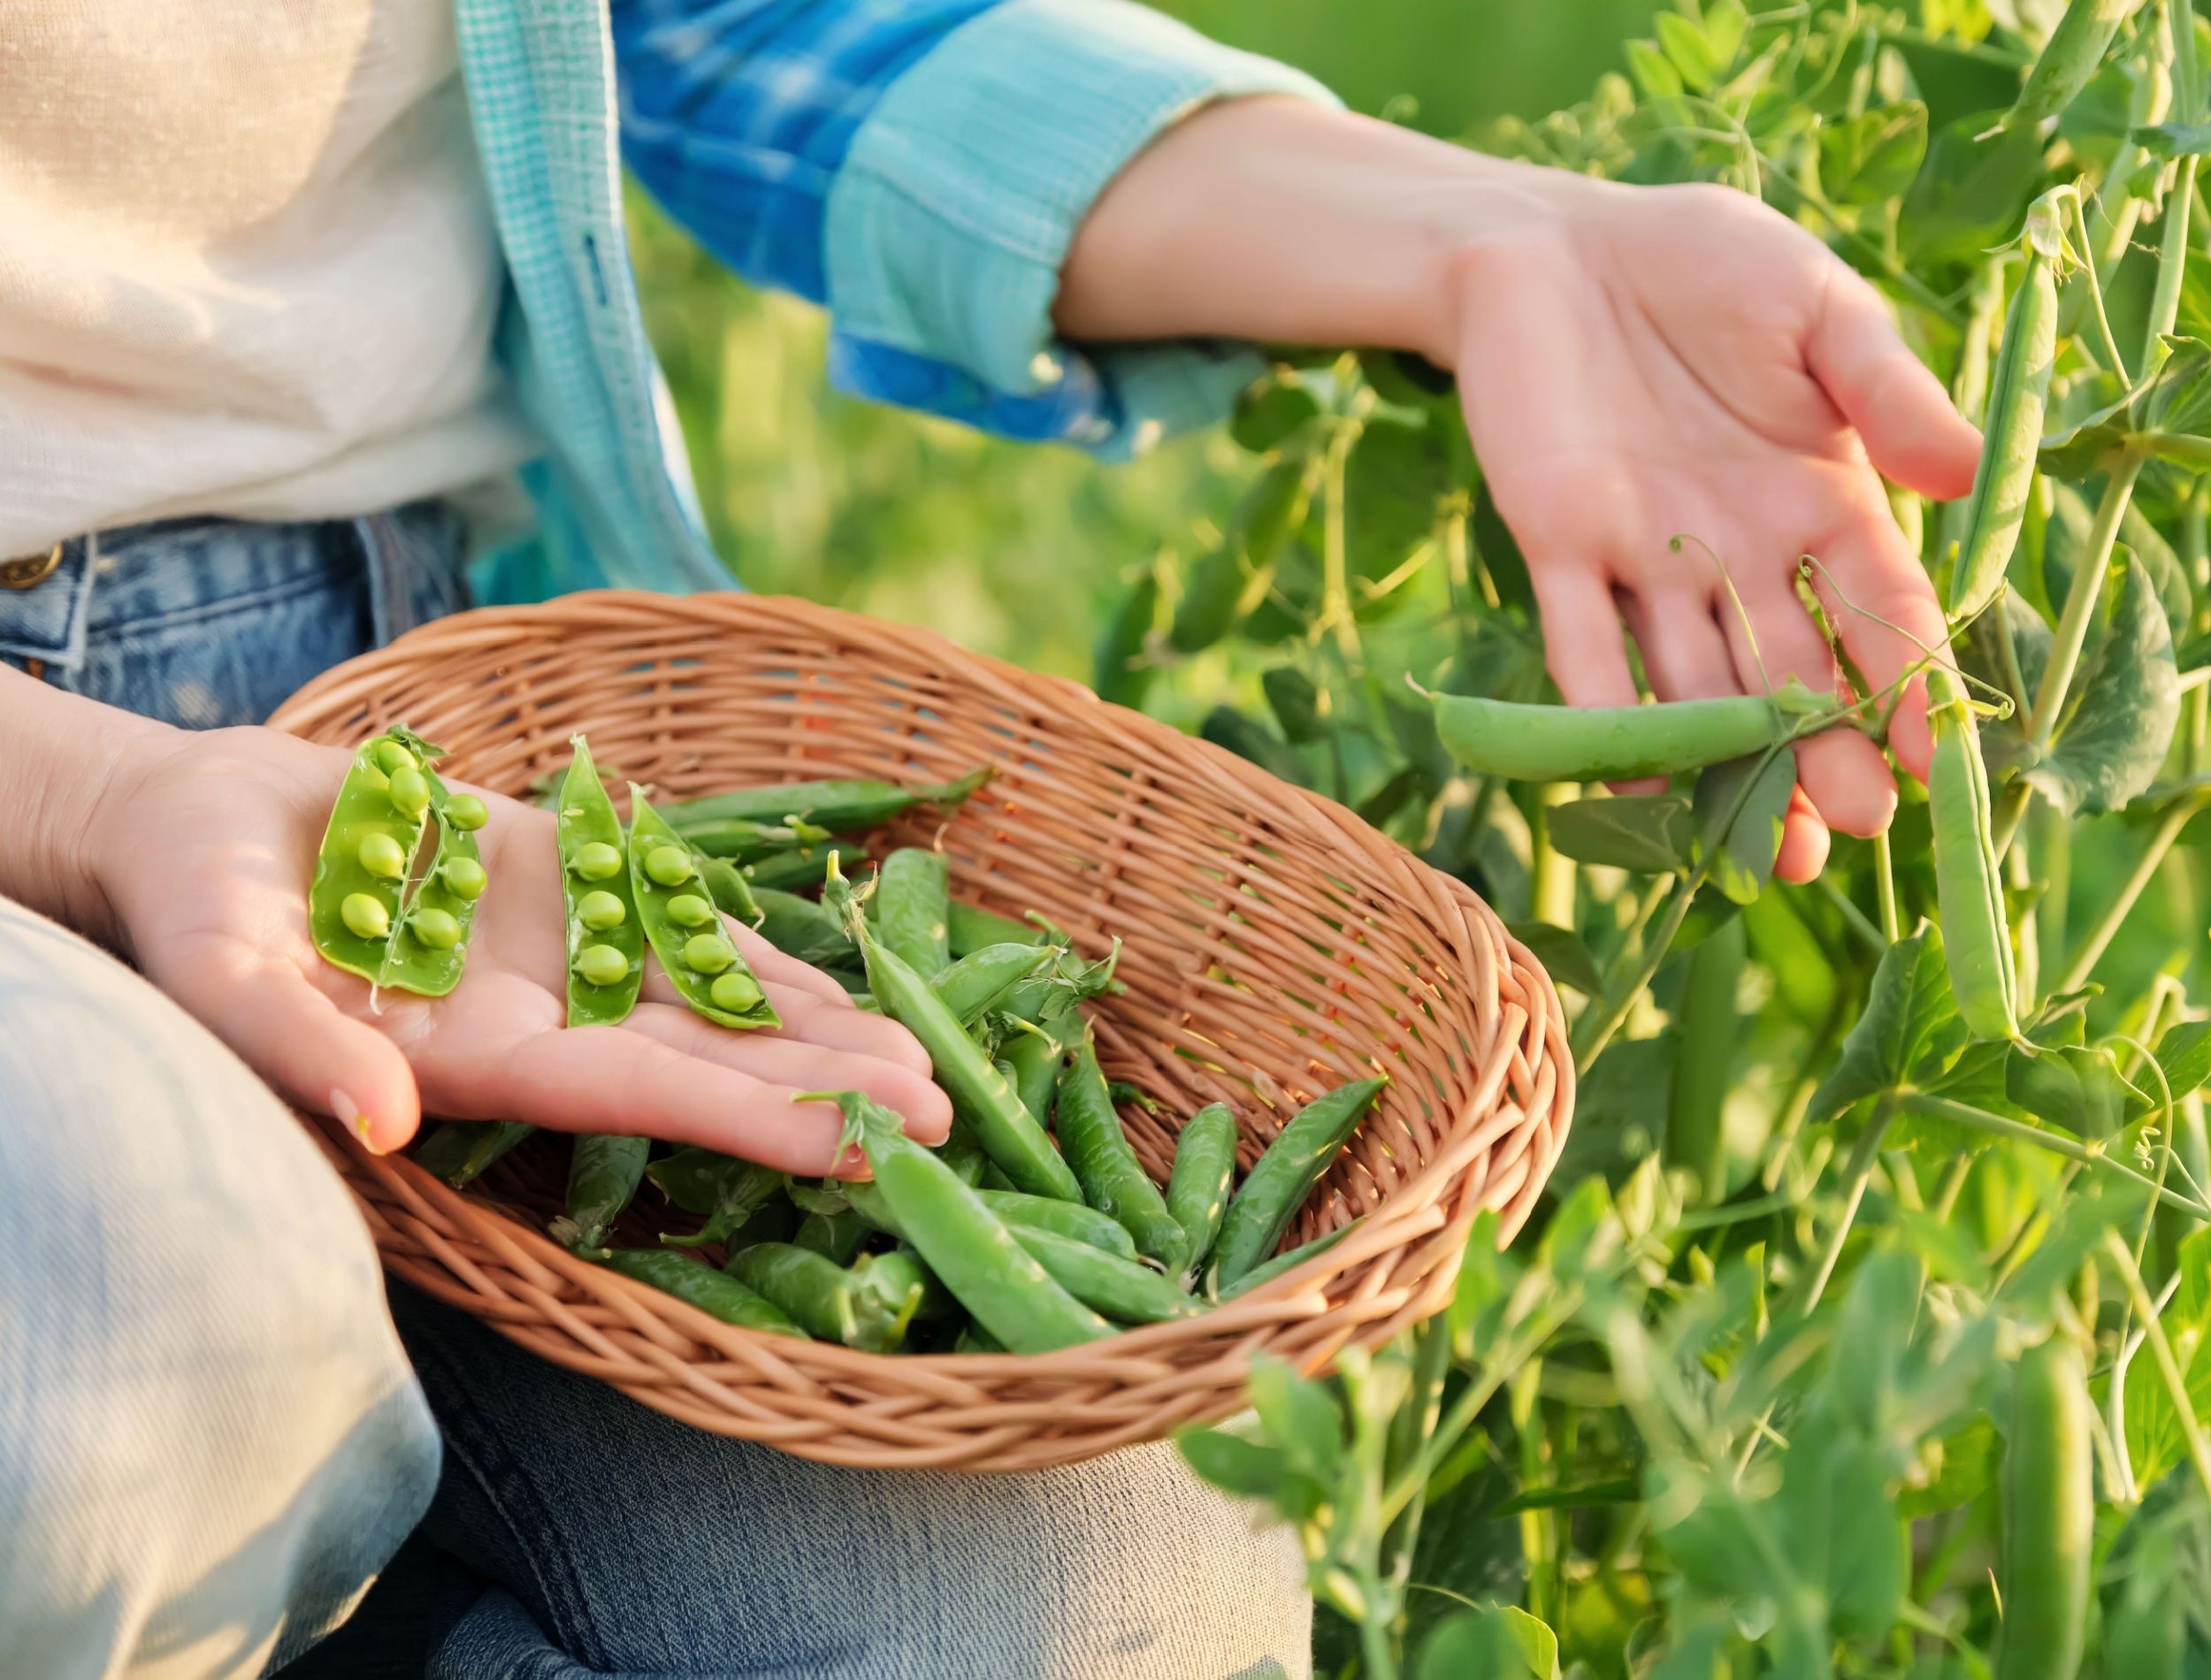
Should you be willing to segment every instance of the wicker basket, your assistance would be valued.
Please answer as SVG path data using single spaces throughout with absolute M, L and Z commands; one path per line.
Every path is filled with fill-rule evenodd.
M 1163 1180 L 1178 1119 L 1218 1098 L 1238 1113 L 1247 1167 L 1289 1109 L 1343 1080 L 1381 1070 L 1392 1082 L 1287 1237 L 1296 1243 L 1363 1214 L 1362 1226 L 1323 1255 L 1227 1307 L 1045 1356 L 883 1356 L 744 1332 L 569 1255 L 540 1233 L 565 1160 L 557 1139 L 525 1145 L 475 1191 L 456 1193 L 403 1159 L 372 1158 L 332 1126 L 322 1142 L 359 1199 L 390 1271 L 541 1355 L 699 1427 L 833 1463 L 1017 1470 L 1078 1460 L 1238 1409 L 1249 1357 L 1263 1349 L 1312 1371 L 1349 1343 L 1372 1347 L 1447 1302 L 1471 1221 L 1485 1207 L 1518 1229 L 1557 1157 L 1572 1110 L 1572 1074 L 1557 998 L 1545 974 L 1477 897 L 1333 805 L 1078 687 L 961 653 L 939 637 L 799 602 L 733 593 L 683 599 L 610 592 L 448 618 L 325 675 L 289 699 L 272 722 L 310 739 L 346 745 L 402 720 L 451 749 L 450 775 L 513 794 L 566 762 L 570 735 L 586 729 L 599 762 L 677 797 L 745 784 L 833 775 L 939 781 L 989 762 L 998 775 L 952 819 L 922 811 L 873 837 L 881 847 L 941 838 L 956 896 L 1008 913 L 1039 909 L 1091 950 L 1121 936 L 1123 994 L 1095 1006 L 1105 1066 L 1163 1099 L 1163 1118 L 1128 1117 L 1137 1153 Z

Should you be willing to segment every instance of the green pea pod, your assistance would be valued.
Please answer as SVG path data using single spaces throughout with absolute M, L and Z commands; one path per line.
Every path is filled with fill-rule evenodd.
M 852 1305 L 855 1325 L 853 1346 L 870 1352 L 891 1353 L 900 1349 L 909 1328 L 921 1315 L 930 1297 L 931 1277 L 919 1262 L 909 1255 L 891 1253 L 861 1257 L 846 1269 L 846 1295 Z M 938 1287 L 937 1295 L 941 1303 L 949 1304 L 949 1295 Z
M 1673 1061 L 1664 1149 L 1666 1164 L 1695 1175 L 1700 1203 L 1716 1205 L 1726 1194 L 1724 1105 L 1731 1083 L 1735 1047 L 1743 1025 L 1736 996 L 1748 951 L 1743 918 L 1732 915 L 1690 951 L 1676 1019 L 1677 1049 Z
M 449 814 L 456 808 L 471 810 L 480 827 L 483 806 L 473 795 L 453 796 L 426 763 L 420 771 L 428 789 L 438 838 L 429 867 L 407 890 L 402 913 L 389 935 L 384 966 L 378 977 L 379 986 L 431 997 L 448 996 L 458 983 L 463 972 L 467 944 L 486 880 L 472 827 L 464 826 Z
M 822 1093 L 839 1103 L 846 1118 L 846 1142 L 860 1143 L 891 1213 L 929 1268 L 989 1333 L 1014 1353 L 1036 1354 L 1081 1344 L 1111 1333 L 1107 1323 L 1069 1294 L 1016 1240 L 1008 1228 L 938 1156 L 907 1137 L 899 1119 L 859 1092 Z
M 1387 1081 L 1379 1076 L 1339 1086 L 1306 1106 L 1286 1124 L 1253 1167 L 1227 1209 L 1213 1253 L 1211 1271 L 1216 1292 L 1231 1287 L 1271 1254 L 1304 1200 L 1342 1149 Z
M 954 961 L 933 977 L 930 982 L 947 1008 L 967 1027 L 973 1027 L 1021 981 L 1045 964 L 1052 953 L 1048 947 L 1034 944 L 1006 943 L 982 947 Z
M 916 1323 L 941 1323 L 961 1314 L 957 1302 L 944 1285 L 909 1247 L 866 1256 L 853 1270 L 866 1272 L 861 1287 L 885 1300 L 902 1300 L 915 1285 L 921 1290 L 913 1319 Z
M 474 1180 L 537 1128 L 524 1122 L 445 1122 L 437 1126 L 416 1150 L 413 1158 L 418 1165 L 457 1189 Z
M 1991 809 L 1985 770 L 1962 683 L 1950 668 L 1937 663 L 1927 671 L 1930 722 L 1934 742 L 1928 794 L 1943 944 L 1959 1013 L 1976 1036 L 2014 1041 L 2020 1035 L 2015 1012 L 2016 988 L 2009 928 L 1990 836 Z
M 1141 1325 L 1196 1316 L 1203 1308 L 1167 1278 L 1148 1267 L 1048 1231 L 1017 1226 L 1009 1227 L 1014 1238 L 1068 1294 L 1105 1317 L 1119 1324 Z
M 567 969 L 567 1021 L 570 1026 L 616 1024 L 627 1017 L 636 1004 L 643 981 L 646 936 L 631 884 L 626 837 L 582 734 L 571 737 L 572 760 L 562 782 L 555 807 L 555 835 L 563 897 Z M 595 949 L 612 954 L 583 962 L 583 952 Z
M 694 1012 L 716 1024 L 737 1029 L 773 1028 L 782 1023 L 755 977 L 700 893 L 696 857 L 651 807 L 642 789 L 632 783 L 630 878 L 638 915 L 656 958 L 677 991 Z
M 822 886 L 830 862 L 834 861 L 841 870 L 863 863 L 868 856 L 863 847 L 848 842 L 832 841 L 777 854 L 743 867 L 743 878 L 753 890 L 768 889 L 790 891 Z
M 832 966 L 854 960 L 858 953 L 849 933 L 830 911 L 818 902 L 772 889 L 760 889 L 754 893 L 760 916 L 755 930 L 783 953 L 815 966 Z
M 1136 1156 L 1114 1108 L 1091 1042 L 1084 1041 L 1060 1081 L 1055 1131 L 1087 1203 L 1128 1228 L 1139 1251 L 1171 1272 L 1180 1271 L 1188 1252 L 1188 1238 Z
M 1094 655 L 1092 684 L 1100 699 L 1131 707 L 1140 706 L 1154 674 L 1152 667 L 1144 657 L 1158 623 L 1162 592 L 1159 565 L 1154 564 L 1134 584 L 1115 611 L 1098 641 Z
M 871 993 L 884 1012 L 913 1033 L 930 1058 L 936 1081 L 952 1096 L 955 1111 L 986 1155 L 1006 1174 L 1014 1187 L 1072 1201 L 1082 1200 L 1082 1190 L 1069 1167 L 1004 1077 L 922 978 L 878 939 L 866 918 L 851 919 L 866 967 Z M 833 870 L 829 883 L 830 907 L 840 911 L 850 904 L 849 888 Z
M 1232 1284 L 1217 1289 L 1215 1299 L 1223 1303 L 1257 1289 L 1333 1248 L 1359 1223 L 1355 1219 L 1250 1270 Z
M 797 818 L 833 833 L 848 833 L 876 827 L 916 806 L 955 807 L 989 781 L 994 771 L 983 766 L 960 778 L 942 783 L 906 785 L 876 779 L 809 781 L 739 790 L 663 806 L 662 813 L 679 829 L 712 822 L 736 821 L 783 825 Z
M 616 1249 L 600 1257 L 600 1264 L 665 1293 L 724 1322 L 752 1330 L 806 1339 L 806 1333 L 784 1313 L 746 1285 L 686 1256 L 661 1249 Z
M 851 1263 L 876 1230 L 872 1224 L 855 1210 L 848 1208 L 838 1213 L 808 1213 L 791 1239 L 793 1245 L 820 1254 L 841 1266 Z
M 1263 470 L 1240 500 L 1221 541 L 1192 567 L 1167 630 L 1167 643 L 1179 653 L 1195 653 L 1217 643 L 1265 599 L 1277 561 L 1290 538 L 1302 525 L 1326 460 L 1322 454 L 1302 451 L 1281 457 Z
M 732 1256 L 724 1271 L 787 1315 L 811 1336 L 851 1345 L 859 1333 L 847 1275 L 841 1265 L 822 1255 L 789 1242 L 761 1242 Z
M 1982 449 L 1950 582 L 1950 615 L 1955 622 L 1970 619 L 1985 609 L 2001 586 L 2022 529 L 2036 467 L 2055 352 L 2059 306 L 2054 235 L 2047 254 L 2034 237 L 2028 241 L 2025 273 L 2012 299 L 1991 385 Z
M 1769 697 L 1748 695 L 1610 707 L 1580 707 L 1511 702 L 1474 696 L 1437 693 L 1432 701 L 1441 742 L 1454 760 L 1482 774 L 1521 781 L 1580 783 L 1672 775 L 1761 752 L 1792 738 L 1802 720 L 1831 704 L 1792 678 Z
M 759 1211 L 777 1198 L 785 1184 L 784 1175 L 754 1163 L 705 1149 L 685 1148 L 646 1165 L 646 1175 L 677 1207 L 707 1219 L 702 1229 L 688 1236 L 662 1233 L 662 1242 L 671 1247 L 695 1247 L 731 1241 Z
M 1034 923 L 1016 920 L 972 905 L 953 900 L 948 907 L 947 928 L 949 947 L 954 958 L 963 958 L 989 945 L 1010 943 L 1044 944 L 1052 937 L 1044 928 Z
M 2035 126 L 2062 113 L 2093 78 L 2119 28 L 2139 6 L 2142 0 L 2073 0 L 2053 31 L 2023 84 L 2020 94 L 2001 126 L 2008 127 Z
M 1032 1195 L 1012 1190 L 978 1189 L 978 1194 L 984 1205 L 1008 1226 L 1046 1231 L 1133 1261 L 1137 1254 L 1133 1241 L 1122 1226 L 1107 1216 L 1080 1203 Z M 903 1241 L 905 1237 L 881 1192 L 870 1183 L 855 1183 L 845 1187 L 853 1210 L 874 1228 Z
M 571 1155 L 563 1218 L 553 1221 L 553 1235 L 569 1248 L 582 1250 L 603 1249 L 612 1226 L 631 1203 L 642 1180 L 651 1146 L 649 1139 L 641 1136 L 589 1134 L 577 1137 Z
M 910 846 L 894 851 L 883 862 L 876 891 L 866 910 L 877 938 L 925 980 L 933 980 L 949 965 L 947 864 L 942 853 Z
M 971 1323 L 962 1328 L 954 1343 L 952 1350 L 957 1355 L 1002 1355 L 1007 1352 L 1006 1346 L 979 1325 Z
M 319 953 L 335 966 L 379 984 L 390 954 L 392 931 L 403 917 L 408 876 L 430 821 L 430 801 L 423 762 L 442 750 L 397 727 L 366 741 L 357 750 L 339 790 L 320 847 L 309 891 L 310 935 Z
M 1233 1183 L 1239 1130 L 1232 1111 L 1217 1102 L 1200 1110 L 1185 1123 L 1179 1136 L 1166 1198 L 1167 1209 L 1182 1230 L 1187 1242 L 1185 1267 L 1193 1271 L 1203 1266 L 1219 1233 Z
M 1049 1030 L 1014 1032 L 1004 1041 L 996 1066 L 1013 1087 L 1026 1110 L 1043 1126 L 1050 1126 L 1054 1119 L 1058 1083 L 1065 1055 L 1058 1037 Z
M 669 824 L 701 855 L 731 860 L 741 865 L 829 839 L 830 830 L 800 821 L 782 824 L 760 823 L 738 818 L 698 823 Z
M 2001 1478 L 2001 1573 L 2004 1617 L 1994 1668 L 1995 1680 L 2069 1680 L 2081 1670 L 2089 1618 L 2095 1538 L 2092 1401 L 2080 1355 L 2069 1342 L 2055 1336 L 2021 1355 L 2014 1373 L 2012 1408 Z
M 728 860 L 693 853 L 693 861 L 700 881 L 717 911 L 756 928 L 764 915 L 753 885 L 740 867 Z

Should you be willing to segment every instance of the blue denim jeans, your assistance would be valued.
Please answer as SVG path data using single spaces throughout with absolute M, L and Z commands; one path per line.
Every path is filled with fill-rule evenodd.
M 1195 1482 L 1169 1447 L 1136 1447 L 1067 1469 L 1014 1477 L 838 1470 L 695 1432 L 524 1353 L 477 1322 L 380 1279 L 369 1237 L 344 1190 L 278 1099 L 221 1044 L 125 966 L 14 904 L 0 904 L 0 1676 L 193 1680 L 284 1669 L 287 1680 L 1304 1680 L 1311 1615 L 1295 1542 Z M 0 655 L 91 696 L 194 726 L 253 722 L 316 670 L 460 603 L 457 524 L 440 508 L 417 507 L 372 520 L 280 528 L 184 521 L 71 545 L 61 568 L 33 590 L 0 592 Z

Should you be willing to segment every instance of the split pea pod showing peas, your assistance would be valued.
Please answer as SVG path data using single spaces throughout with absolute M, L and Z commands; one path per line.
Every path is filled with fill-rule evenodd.
M 921 1258 L 990 1336 L 1014 1353 L 1036 1354 L 1080 1344 L 1111 1333 L 1107 1322 L 1071 1296 L 1016 1240 L 1008 1228 L 941 1158 L 905 1135 L 899 1119 L 859 1092 L 822 1094 L 839 1103 L 846 1118 L 846 1140 L 861 1145 L 885 1203 Z
M 1228 1288 L 1268 1257 L 1306 1197 L 1348 1140 L 1386 1081 L 1375 1077 L 1337 1087 L 1309 1104 L 1288 1122 L 1252 1168 L 1228 1207 L 1213 1251 L 1211 1272 L 1216 1291 Z
M 866 911 L 878 939 L 925 980 L 934 980 L 950 963 L 948 925 L 949 909 L 947 863 L 942 853 L 909 846 L 891 852 L 882 864 L 876 890 Z
M 807 1339 L 805 1332 L 783 1311 L 742 1283 L 686 1256 L 665 1249 L 617 1249 L 602 1256 L 600 1263 L 616 1271 L 668 1294 L 724 1322 L 754 1330 Z
M 650 1140 L 641 1136 L 593 1134 L 577 1136 L 572 1150 L 563 1218 L 554 1222 L 554 1237 L 573 1249 L 593 1250 L 603 1248 L 612 1226 L 633 1200 L 643 1177 L 650 1148 Z
M 1227 1105 L 1216 1103 L 1201 1109 L 1186 1122 L 1177 1142 L 1166 1200 L 1168 1210 L 1184 1233 L 1187 1244 L 1185 1266 L 1192 1271 L 1202 1266 L 1219 1233 L 1233 1183 L 1239 1127 Z
M 1805 719 L 1829 708 L 1830 702 L 1792 678 L 1770 695 L 1748 695 L 1610 707 L 1581 707 L 1510 702 L 1473 696 L 1437 694 L 1432 703 L 1442 744 L 1455 760 L 1477 772 L 1521 781 L 1590 782 L 1672 775 L 1756 752 L 1793 738 Z
M 565 913 L 568 1024 L 571 1026 L 616 1024 L 626 1018 L 636 1004 L 643 982 L 646 934 L 635 907 L 624 829 L 601 780 L 584 736 L 571 737 L 572 758 L 555 805 L 555 829 Z
M 1927 671 L 1929 716 L 1934 744 L 1928 792 L 1943 944 L 1959 1012 L 1972 1033 L 1984 1039 L 2016 1039 L 2016 986 L 2009 928 L 1991 838 L 1991 806 L 1985 771 L 1962 681 L 1947 667 L 1937 663 Z
M 880 941 L 866 918 L 854 916 L 852 922 L 864 960 L 870 992 L 885 1014 L 911 1031 L 930 1058 L 934 1076 L 952 1099 L 956 1113 L 987 1155 L 1020 1189 L 1072 1201 L 1083 1199 L 1075 1176 L 1005 1078 L 923 978 Z M 833 868 L 829 886 L 831 907 L 844 913 L 851 905 L 849 889 Z
M 778 1027 L 781 1022 L 758 982 L 723 928 L 711 900 L 700 890 L 697 859 L 685 843 L 653 809 L 641 789 L 632 783 L 629 874 L 637 914 L 656 957 L 677 990 L 694 1012 L 722 1026 L 741 1029 Z
M 2025 273 L 2012 299 L 1989 393 L 1984 442 L 1950 584 L 1950 616 L 1955 620 L 1970 619 L 1985 608 L 2000 589 L 2020 535 L 2036 468 L 2055 353 L 2059 304 L 2056 269 L 2060 239 L 2055 210 L 2045 199 L 2030 212 Z
M 447 996 L 461 980 L 478 902 L 487 882 L 474 834 L 489 815 L 480 799 L 471 794 L 451 795 L 438 776 L 425 765 L 421 771 L 437 833 L 437 842 L 427 871 L 408 888 L 401 917 L 389 934 L 385 963 L 377 979 L 380 986 L 433 997 Z
M 2080 1355 L 2069 1341 L 2054 1337 L 2023 1355 L 2015 1369 L 2011 1411 L 2001 1479 L 2002 1626 L 1994 1670 L 1996 1680 L 2069 1680 L 2081 1670 L 2088 1624 L 2094 1548 L 2094 1502 L 2092 1401 Z
M 409 873 L 430 821 L 430 797 L 422 761 L 441 751 L 404 729 L 394 729 L 367 740 L 357 749 L 340 788 L 320 845 L 309 892 L 310 935 L 319 952 L 332 964 L 379 984 L 390 953 L 392 932 L 403 913 Z
M 1128 1231 L 1139 1251 L 1171 1272 L 1180 1271 L 1188 1252 L 1188 1237 L 1138 1160 L 1115 1111 L 1091 1042 L 1086 1040 L 1076 1050 L 1060 1083 L 1055 1128 L 1067 1158 L 1090 1206 L 1110 1215 Z

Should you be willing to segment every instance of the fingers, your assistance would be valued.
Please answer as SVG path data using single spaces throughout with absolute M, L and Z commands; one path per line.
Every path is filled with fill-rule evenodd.
M 1654 691 L 1663 701 L 1716 698 L 1741 692 L 1731 648 L 1714 615 L 1733 613 L 1733 602 L 1723 597 L 1716 602 L 1699 593 L 1668 589 L 1631 604 L 1628 615 Z
M 1833 580 L 1832 586 L 1816 580 L 1848 654 L 1877 691 L 1886 688 L 1936 649 L 1947 659 L 1947 627 L 1928 577 L 1884 510 L 1866 514 L 1830 538 L 1822 558 Z M 1904 770 L 1924 782 L 1932 759 L 1932 737 L 1927 720 L 1924 677 L 1914 676 L 1897 705 L 1887 732 L 1891 748 Z M 1832 598 L 1836 586 L 1849 598 L 1848 607 Z
M 925 1058 L 920 1072 L 857 1047 L 832 1048 L 771 1032 L 734 1033 L 710 1024 L 685 1008 L 642 1004 L 627 1022 L 631 1028 L 680 1051 L 794 1090 L 860 1090 L 903 1118 L 910 1134 L 931 1144 L 942 1142 L 952 1119 L 949 1097 L 930 1079 Z M 843 1012 L 903 1034 L 903 1029 L 853 1010 Z
M 783 1024 L 774 1035 L 815 1046 L 868 1056 L 924 1077 L 930 1070 L 930 1058 L 907 1029 L 885 1017 L 853 1007 L 846 997 L 830 1004 L 810 989 L 796 991 L 772 982 L 764 988 Z M 651 969 L 640 995 L 645 1004 L 685 1008 L 681 997 L 662 970 Z M 709 1027 L 707 1030 L 726 1034 L 728 1030 Z
M 1618 607 L 1604 577 L 1580 561 L 1557 558 L 1540 563 L 1531 555 L 1527 568 L 1540 610 L 1548 669 L 1567 703 L 1578 706 L 1633 706 L 1641 699 L 1628 662 Z M 1663 779 L 1645 778 L 1610 784 L 1616 794 L 1640 794 L 1663 792 Z
M 1809 370 L 1861 439 L 1874 466 L 1888 478 L 1937 500 L 1952 500 L 1970 493 L 1980 447 L 1979 433 L 1955 409 L 1937 377 L 1903 344 L 1879 295 L 1865 281 L 1837 262 L 1831 271 L 1823 309 L 1804 347 Z
M 421 1105 L 414 1074 L 402 1049 L 373 1026 L 351 1019 L 296 970 L 241 943 L 218 938 L 178 951 L 165 966 L 160 982 L 286 1097 L 304 1110 L 335 1115 L 377 1153 L 389 1153 L 409 1142 L 420 1125 Z
M 1895 804 L 1895 787 L 1879 748 L 1855 730 L 1846 727 L 1829 730 L 1800 742 L 1795 748 L 1800 786 L 1821 821 L 1848 834 L 1868 836 L 1885 829 Z M 1819 629 L 1793 592 L 1770 580 L 1755 593 L 1746 592 L 1745 603 L 1767 678 L 1777 686 L 1793 676 L 1817 693 L 1833 693 L 1840 677 Z M 1758 664 L 1740 630 L 1735 634 L 1738 669 L 1747 688 L 1759 684 Z
M 1825 864 L 1831 846 L 1830 832 L 1800 787 L 1793 791 L 1790 806 L 1785 814 L 1782 836 L 1774 867 L 1774 874 L 1784 882 L 1801 884 L 1815 879 Z

